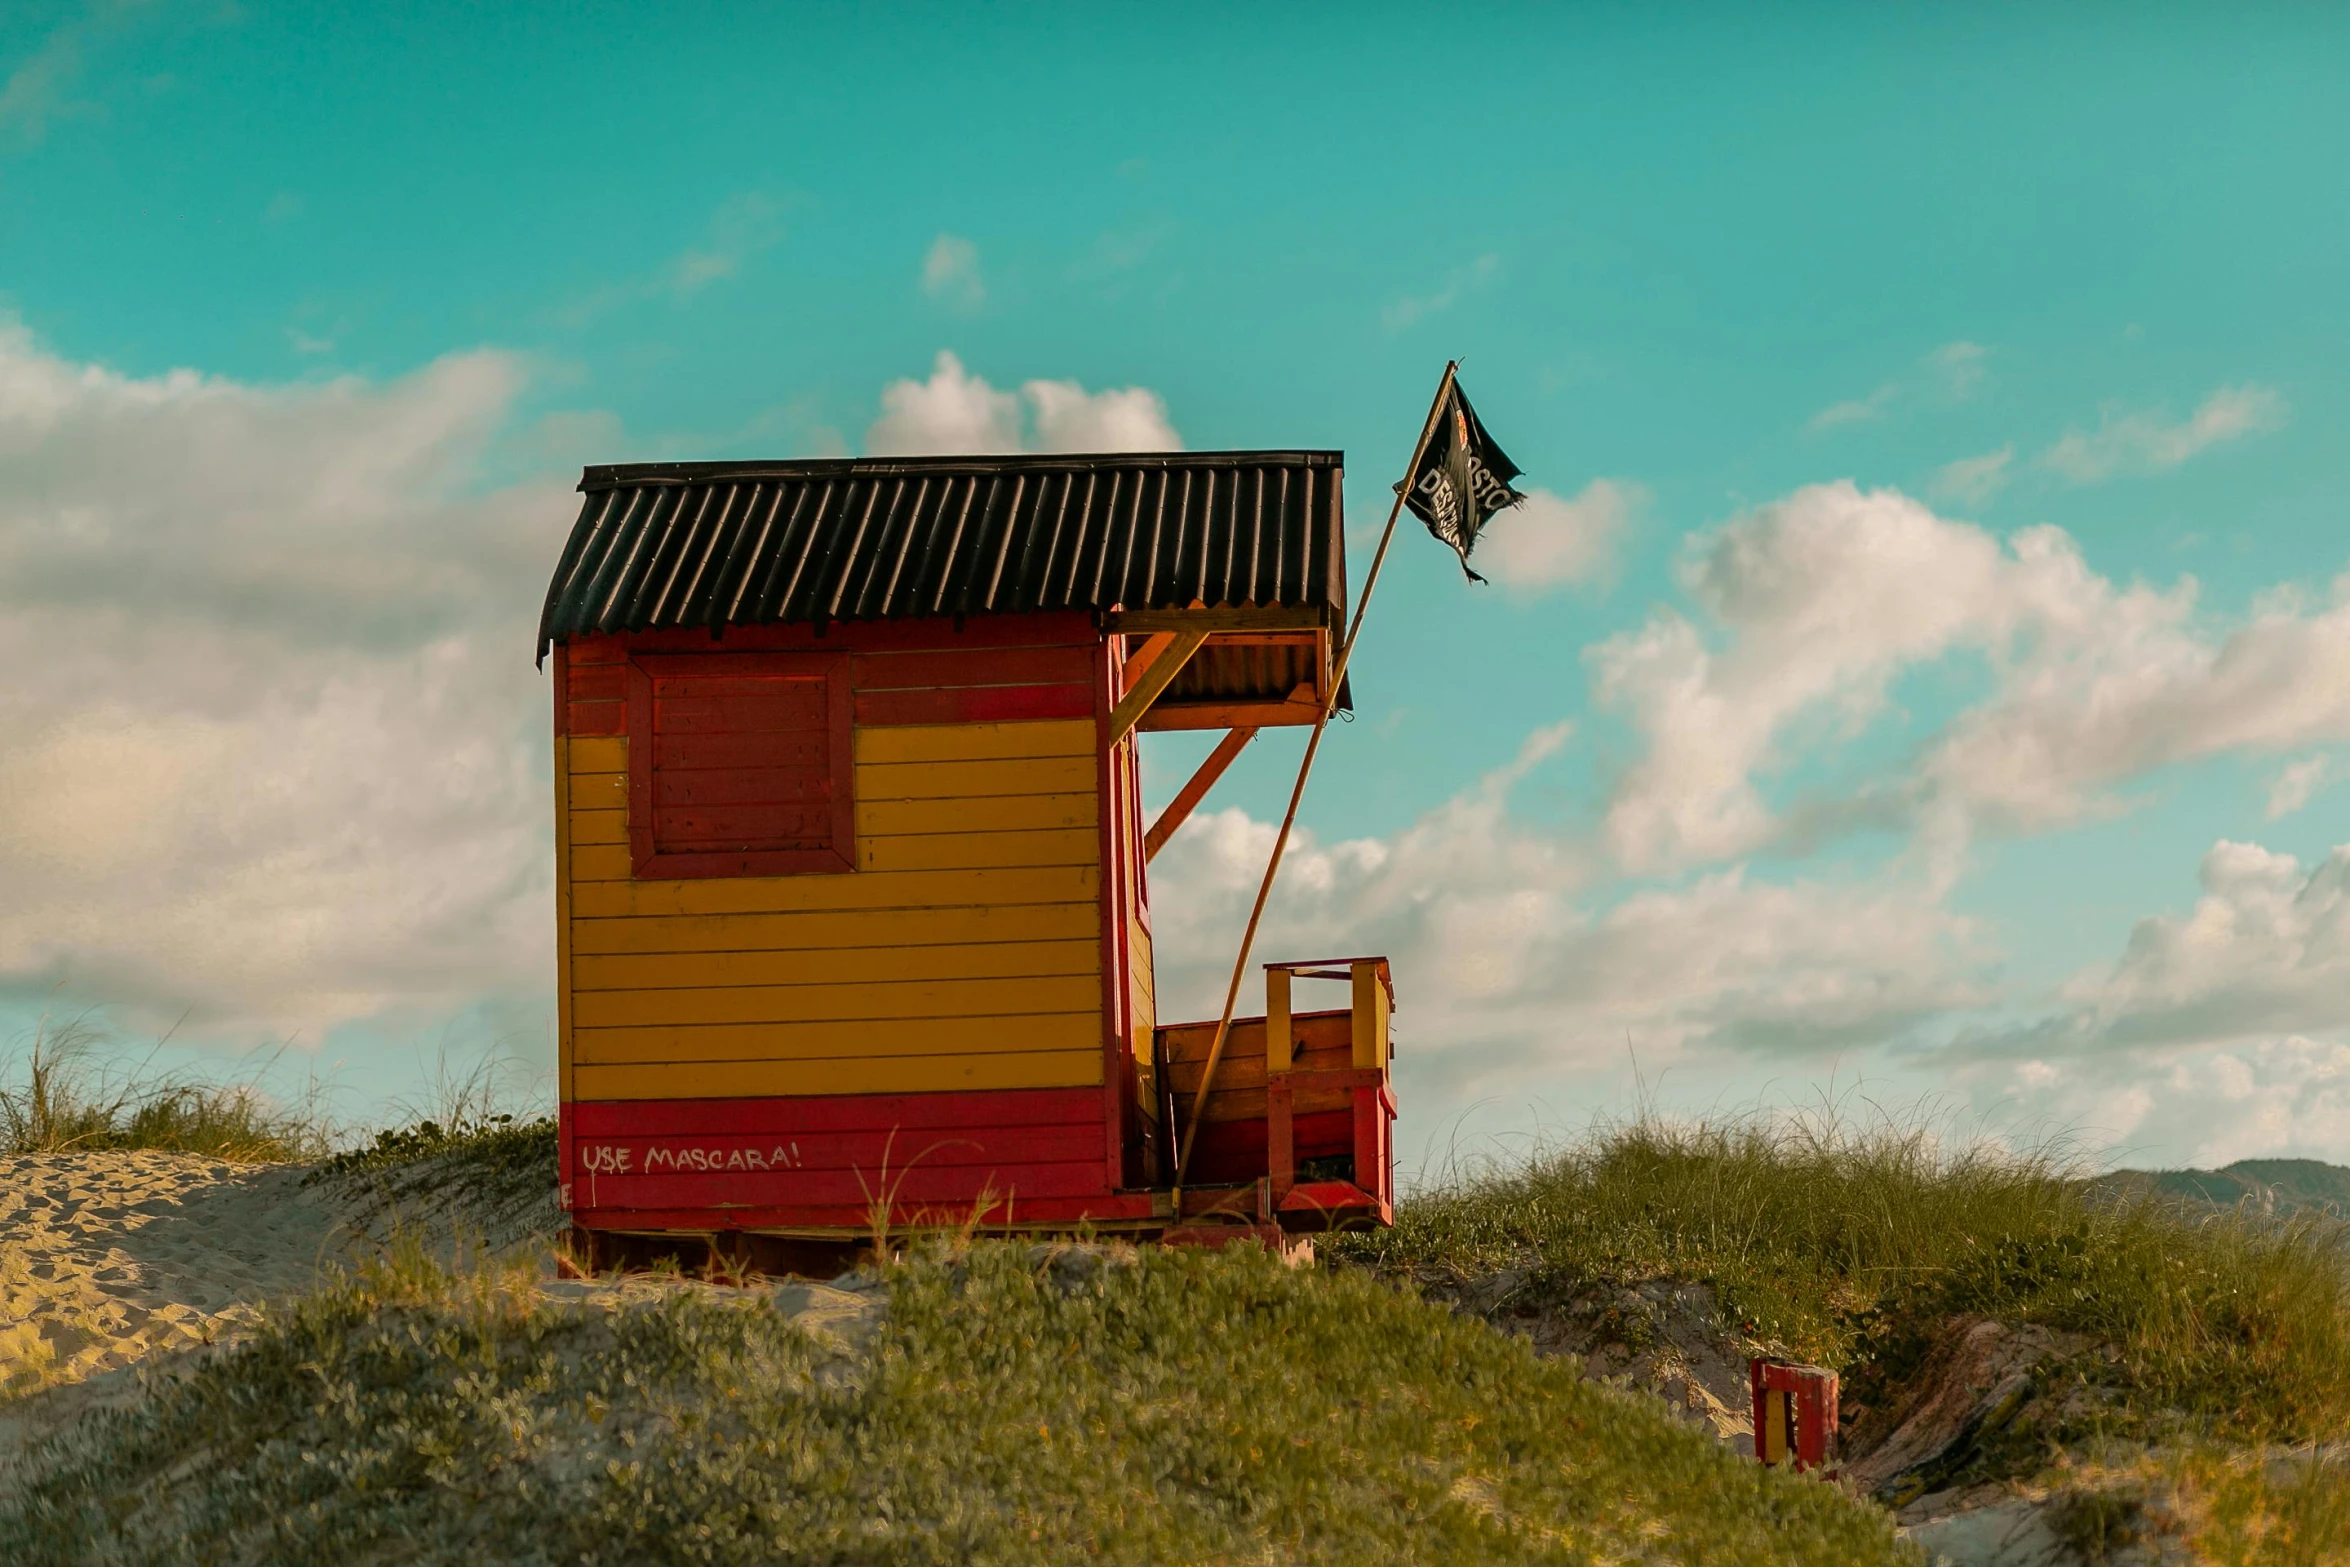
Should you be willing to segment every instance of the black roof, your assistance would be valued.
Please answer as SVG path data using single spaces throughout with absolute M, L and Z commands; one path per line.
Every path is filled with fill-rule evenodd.
M 578 634 L 683 626 L 899 618 L 1009 612 L 1250 606 L 1319 607 L 1333 626 L 1344 618 L 1345 582 L 1341 453 L 1329 451 L 1230 452 L 631 464 L 586 468 L 579 487 L 586 499 L 548 590 L 537 647 Z

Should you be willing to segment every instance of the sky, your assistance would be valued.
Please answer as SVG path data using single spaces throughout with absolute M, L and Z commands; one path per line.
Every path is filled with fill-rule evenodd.
M 1325 743 L 1259 955 L 1386 951 L 1398 970 L 1399 1155 L 1409 1175 L 1632 1111 L 1881 1106 L 2147 1165 L 2350 1153 L 2350 278 L 2350 13 L 2335 7 L 1488 6 L 365 6 L 0 3 L 0 1056 L 73 1017 L 169 1068 L 317 1077 L 362 1121 L 494 1056 L 524 1095 L 549 1083 L 554 1035 L 547 688 L 529 653 L 584 462 L 993 449 L 1336 447 L 1348 453 L 1348 541 L 1357 585 L 1447 358 L 1530 491 L 1479 546 L 1480 587 L 1407 517 L 1353 666 L 1357 713 Z M 1151 868 L 1165 1013 L 1212 1016 L 1303 740 L 1264 736 Z M 1213 737 L 1149 738 L 1145 790 L 1168 798 Z

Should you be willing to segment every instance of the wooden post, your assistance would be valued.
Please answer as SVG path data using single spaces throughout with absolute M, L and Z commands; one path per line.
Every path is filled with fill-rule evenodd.
M 1267 1000 L 1266 1029 L 1267 1073 L 1288 1072 L 1293 1067 L 1292 974 L 1286 968 L 1269 968 L 1266 973 Z
M 1283 857 L 1305 786 L 1358 640 L 1364 617 L 1377 585 L 1413 475 L 1417 472 L 1455 379 L 1458 361 L 1448 361 L 1384 528 L 1344 643 L 1340 648 L 1326 694 L 1312 730 L 1285 813 L 1240 944 L 1219 1023 L 1206 1060 L 1189 1127 L 1185 1131 L 1177 1164 L 1175 1187 L 1180 1190 L 1197 1135 L 1199 1121 L 1228 1037 L 1238 992 L 1269 895 Z
M 1375 961 L 1360 961 L 1351 965 L 1352 1016 L 1351 1021 L 1352 1065 L 1359 1070 L 1384 1070 L 1387 1063 L 1388 1011 L 1387 992 L 1379 976 L 1380 964 Z

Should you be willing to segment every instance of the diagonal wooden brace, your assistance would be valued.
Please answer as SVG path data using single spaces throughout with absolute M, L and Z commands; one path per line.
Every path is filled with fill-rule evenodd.
M 1145 862 L 1154 857 L 1178 828 L 1185 822 L 1223 773 L 1259 731 L 1252 727 L 1237 727 L 1229 731 L 1148 829 L 1144 843 Z
M 1112 713 L 1108 744 L 1115 745 L 1131 733 L 1143 715 L 1172 682 L 1208 637 L 1205 631 L 1190 630 L 1174 633 L 1172 642 L 1148 661 Z M 1128 665 L 1150 655 L 1150 645 Z

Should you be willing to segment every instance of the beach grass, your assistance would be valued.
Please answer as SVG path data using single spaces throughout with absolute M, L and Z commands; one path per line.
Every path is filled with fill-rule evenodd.
M 1865 1399 L 1899 1385 L 1951 1318 L 1989 1318 L 2081 1335 L 2095 1350 L 2060 1370 L 2090 1387 L 2073 1405 L 2081 1428 L 2044 1437 L 2149 1436 L 2182 1430 L 2239 1443 L 2332 1441 L 2350 1427 L 2350 1250 L 2339 1222 L 2216 1209 L 2094 1184 L 2061 1149 L 2011 1150 L 1924 1122 L 1884 1119 L 1858 1125 L 1826 1115 L 1678 1123 L 1650 1117 L 1598 1127 L 1589 1137 L 1518 1162 L 1469 1171 L 1400 1204 L 1394 1229 L 1342 1238 L 1333 1255 L 1432 1285 L 1515 1270 L 1506 1308 L 1538 1308 L 1570 1301 L 1594 1289 L 1660 1278 L 1711 1285 L 1733 1331 L 1760 1349 L 1838 1368 Z
M 256 1080 L 209 1082 L 108 1065 L 103 1058 L 104 1035 L 83 1020 L 53 1026 L 45 1021 L 35 1032 L 12 1077 L 0 1080 L 0 1153 L 28 1154 L 152 1149 L 251 1163 L 299 1162 L 323 1157 L 334 1143 L 334 1133 L 315 1103 L 287 1106 L 263 1091 Z
M 95 1416 L 39 1455 L 0 1505 L 0 1531 L 25 1563 L 317 1560 L 654 1562 L 1495 1561 L 1853 1564 L 1907 1562 L 1886 1517 L 1817 1482 L 1739 1461 L 1644 1401 L 1583 1382 L 1572 1367 L 1353 1270 L 1292 1269 L 1250 1246 L 1219 1253 L 985 1243 L 925 1249 L 882 1269 L 888 1308 L 862 1350 L 846 1352 L 794 1326 L 767 1291 L 680 1286 L 609 1307 L 552 1300 L 522 1271 L 450 1272 L 420 1252 L 276 1310 L 248 1343 L 160 1379 L 136 1408 Z

